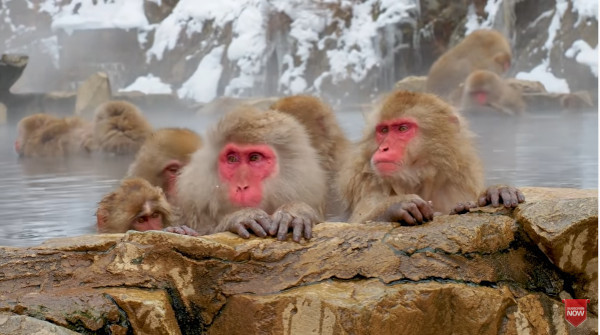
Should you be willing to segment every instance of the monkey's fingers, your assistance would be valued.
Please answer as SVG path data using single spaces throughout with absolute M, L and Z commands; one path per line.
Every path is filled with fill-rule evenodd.
M 521 203 L 525 202 L 525 195 L 518 189 L 516 190 L 518 202 Z
M 408 225 L 415 225 L 416 223 L 415 219 L 412 216 L 409 212 L 403 209 L 400 209 L 395 212 L 397 218 L 400 223 L 404 223 Z
M 183 231 L 183 235 L 195 236 L 199 236 L 200 234 L 193 229 L 185 225 L 183 225 L 179 227 Z
M 467 205 L 462 203 L 459 203 L 455 205 L 455 207 L 451 210 L 450 215 L 458 214 L 462 214 L 467 213 L 469 209 L 468 209 Z
M 487 191 L 489 204 L 490 202 L 493 207 L 497 207 L 501 204 L 499 202 L 500 196 L 499 191 L 497 187 L 489 187 Z
M 423 216 L 424 221 L 429 221 L 433 220 L 434 214 L 434 212 L 432 207 L 431 202 L 421 201 L 416 203 L 418 208 L 420 212 Z
M 250 236 L 250 234 L 246 228 L 242 223 L 239 222 L 232 225 L 230 231 L 238 235 L 243 238 L 248 239 Z
M 306 218 L 304 220 L 304 238 L 308 240 L 312 238 L 312 232 L 313 222 L 317 222 L 317 221 Z
M 286 236 L 293 218 L 288 214 L 288 215 L 283 216 L 283 218 L 278 224 L 278 228 L 277 239 L 283 242 L 286 238 Z
M 412 202 L 405 204 L 405 210 L 408 211 L 415 221 L 415 224 L 420 224 L 424 222 L 423 216 L 420 211 L 420 210 L 416 204 Z
M 271 236 L 275 233 L 271 233 L 271 231 L 275 232 L 276 226 L 268 215 L 262 215 L 257 217 L 256 216 L 255 221 L 262 227 L 264 232 L 269 235 Z
M 261 237 L 265 237 L 268 235 L 267 234 L 263 227 L 254 219 L 248 219 L 245 221 L 243 221 L 243 224 L 247 230 L 248 228 L 257 236 Z
M 511 192 L 510 188 L 506 187 L 505 188 L 501 188 L 499 191 L 500 198 L 502 202 L 506 208 L 515 207 L 517 204 L 516 194 L 513 195 L 513 192 Z
M 302 236 L 304 225 L 304 221 L 301 217 L 297 217 L 292 220 L 291 224 L 293 228 L 293 232 L 292 237 L 295 242 L 300 242 L 300 239 Z

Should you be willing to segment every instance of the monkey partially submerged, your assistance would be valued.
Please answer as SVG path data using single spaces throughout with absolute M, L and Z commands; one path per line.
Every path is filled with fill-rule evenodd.
M 498 207 L 501 202 L 507 207 L 515 207 L 525 199 L 522 193 L 513 187 L 505 186 L 493 186 L 484 191 L 482 165 L 471 140 L 472 136 L 463 119 L 450 106 L 432 94 L 397 91 L 390 94 L 377 109 L 370 114 L 366 132 L 340 173 L 340 189 L 346 203 L 350 222 L 363 222 L 368 220 L 398 222 L 409 224 L 421 223 L 433 219 L 434 212 L 451 213 L 466 212 L 469 208 L 491 204 Z

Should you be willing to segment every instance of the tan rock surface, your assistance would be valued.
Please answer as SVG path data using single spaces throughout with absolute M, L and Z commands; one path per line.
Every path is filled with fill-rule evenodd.
M 75 104 L 75 115 L 81 116 L 88 120 L 93 120 L 93 114 L 96 108 L 102 104 L 110 100 L 112 96 L 111 88 L 107 74 L 102 72 L 97 72 L 89 77 L 86 81 L 81 84 L 77 90 L 77 96 Z
M 579 249 L 577 239 L 588 228 L 584 246 L 593 234 L 589 222 L 597 213 L 597 204 L 575 191 L 526 189 L 531 198 L 515 212 L 479 210 L 466 215 L 440 216 L 421 226 L 403 227 L 388 223 L 351 224 L 345 223 L 324 223 L 315 227 L 313 240 L 298 243 L 256 238 L 245 240 L 227 232 L 198 238 L 158 232 L 94 235 L 52 240 L 33 248 L 0 248 L 0 311 L 38 318 L 75 331 L 136 333 L 197 334 L 273 333 L 279 334 L 395 334 L 404 331 L 417 334 L 559 334 L 571 332 L 564 320 L 564 309 L 559 292 L 572 292 L 574 298 L 588 298 L 597 276 L 588 277 L 575 260 L 589 258 L 587 249 Z M 559 271 L 544 241 L 560 240 L 563 255 L 572 236 L 572 245 L 563 267 L 574 274 Z M 557 234 L 534 230 L 549 224 L 540 217 L 557 218 Z M 590 305 L 590 318 L 597 318 L 597 310 Z M 540 241 L 533 242 L 536 233 Z

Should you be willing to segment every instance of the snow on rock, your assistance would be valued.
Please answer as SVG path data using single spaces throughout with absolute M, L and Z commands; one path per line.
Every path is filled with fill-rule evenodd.
M 143 76 L 139 77 L 131 84 L 125 88 L 119 90 L 119 92 L 129 92 L 136 91 L 141 92 L 147 94 L 168 94 L 172 93 L 172 89 L 170 85 L 163 82 L 160 78 L 156 77 L 151 74 L 146 75 L 148 76 Z
M 589 66 L 592 73 L 597 77 L 598 75 L 598 45 L 594 49 L 587 43 L 583 40 L 576 40 L 570 48 L 565 52 L 565 56 L 569 58 L 575 58 L 576 61 L 582 64 Z
M 559 78 L 555 77 L 549 69 L 549 61 L 546 59 L 539 65 L 534 68 L 529 72 L 520 72 L 515 76 L 517 79 L 526 80 L 537 81 L 542 82 L 548 92 L 557 93 L 569 93 L 570 91 L 569 86 L 566 80 Z
M 199 102 L 208 102 L 217 97 L 217 87 L 223 68 L 221 64 L 221 60 L 224 52 L 224 46 L 220 46 L 215 48 L 207 55 L 203 58 L 195 72 L 191 75 L 187 81 L 183 83 L 181 87 L 177 92 L 179 97 L 185 99 L 192 99 Z
M 61 29 L 69 32 L 80 29 L 94 29 L 115 28 L 126 29 L 139 28 L 147 26 L 148 22 L 143 9 L 143 0 L 116 0 L 109 2 L 102 2 L 100 1 L 96 4 L 88 0 L 74 0 L 69 4 L 59 8 L 55 5 L 53 1 L 46 1 L 42 6 L 42 10 L 53 16 L 52 29 Z
M 597 20 L 598 16 L 598 1 L 594 0 L 571 0 L 573 5 L 572 9 L 580 15 L 580 19 L 589 17 L 594 18 Z

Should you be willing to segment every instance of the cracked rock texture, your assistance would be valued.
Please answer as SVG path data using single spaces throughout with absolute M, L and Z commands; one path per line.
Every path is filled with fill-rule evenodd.
M 199 238 L 156 232 L 85 236 L 50 240 L 37 247 L 23 248 L 0 247 L 0 334 L 69 334 L 75 332 L 101 334 L 597 334 L 597 235 L 598 213 L 597 190 L 523 188 L 528 201 L 515 210 L 479 208 L 466 215 L 440 216 L 423 226 L 404 227 L 389 223 L 352 224 L 344 223 L 324 223 L 317 226 L 312 240 L 298 243 L 256 238 L 245 240 L 227 232 Z M 576 328 L 565 321 L 563 298 L 589 298 L 588 319 Z

